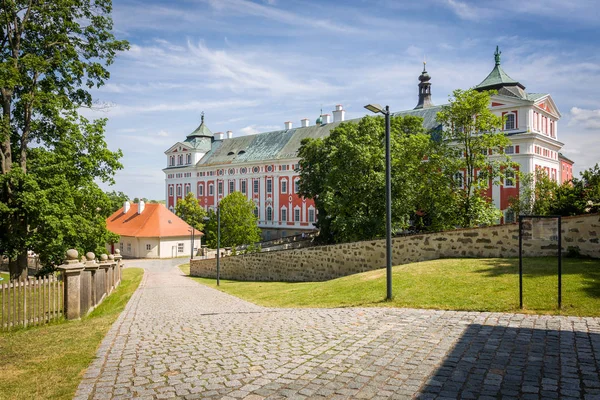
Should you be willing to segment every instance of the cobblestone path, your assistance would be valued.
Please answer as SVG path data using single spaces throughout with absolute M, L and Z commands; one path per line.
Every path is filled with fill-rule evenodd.
M 76 394 L 76 399 L 145 398 L 149 399 L 188 398 L 248 399 L 311 398 L 345 399 L 436 398 L 494 399 L 499 398 L 575 398 L 600 399 L 600 318 L 528 316 L 518 314 L 463 312 L 378 308 L 304 309 L 272 309 L 262 308 L 198 284 L 183 276 L 171 263 L 143 262 L 146 273 L 139 288 L 104 340 L 93 363 L 86 372 Z

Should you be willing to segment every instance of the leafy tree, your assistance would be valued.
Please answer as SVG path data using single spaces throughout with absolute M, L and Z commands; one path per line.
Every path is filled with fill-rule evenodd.
M 124 204 L 125 202 L 130 200 L 128 196 L 122 192 L 121 191 L 117 192 L 113 190 L 114 191 L 108 192 L 106 193 L 111 203 L 111 207 L 112 212 L 114 212 L 121 208 Z
M 239 245 L 250 244 L 260 241 L 260 230 L 257 224 L 257 219 L 254 213 L 254 202 L 239 192 L 234 192 L 222 199 L 219 205 L 220 209 L 221 235 L 220 247 L 230 247 L 234 248 Z M 209 220 L 206 225 L 206 234 L 208 247 L 216 248 L 217 244 L 217 215 L 212 209 L 209 213 Z
M 382 144 L 385 134 L 384 118 L 365 116 L 358 124 L 350 122 L 340 124 L 325 139 L 305 139 L 299 151 L 300 161 L 300 194 L 308 198 L 314 199 L 319 215 L 317 226 L 320 230 L 319 240 L 323 242 L 343 242 L 382 237 L 385 233 L 385 148 Z M 430 135 L 425 133 L 421 117 L 391 117 L 392 195 L 392 229 L 397 232 L 408 228 L 418 209 L 423 215 L 436 209 L 436 200 L 426 188 L 431 184 L 445 194 L 451 194 L 440 163 L 443 157 L 432 157 L 430 162 L 423 162 L 424 157 L 436 151 L 436 147 Z M 437 185 L 443 181 L 443 186 Z
M 204 230 L 204 219 L 206 216 L 206 211 L 202 208 L 192 192 L 189 192 L 185 197 L 185 198 L 177 202 L 175 209 L 175 214 L 178 216 L 191 226 L 198 230 Z
M 455 90 L 449 100 L 449 104 L 442 107 L 441 111 L 437 114 L 437 120 L 444 125 L 444 139 L 453 145 L 454 155 L 458 168 L 456 172 L 464 171 L 462 178 L 458 175 L 455 184 L 455 189 L 460 198 L 457 213 L 457 225 L 468 227 L 484 224 L 491 224 L 500 218 L 501 214 L 489 200 L 485 193 L 490 184 L 499 184 L 504 177 L 505 170 L 515 168 L 508 156 L 504 154 L 504 148 L 510 144 L 510 140 L 501 132 L 502 124 L 502 118 L 495 115 L 488 109 L 493 91 L 485 91 L 481 92 L 471 89 L 466 91 L 460 90 Z
M 554 181 L 550 179 L 545 171 L 540 169 L 533 174 L 525 174 L 521 180 L 521 192 L 519 197 L 509 199 L 510 208 L 518 215 L 553 215 L 570 216 L 600 211 L 600 169 L 598 165 L 582 172 L 579 179 L 575 178 L 571 181 L 559 185 Z
M 112 62 L 117 52 L 128 48 L 128 43 L 115 39 L 112 33 L 111 0 L 71 0 L 51 1 L 3 0 L 0 16 L 0 89 L 2 113 L 0 118 L 0 253 L 8 255 L 13 278 L 26 270 L 28 250 L 34 250 L 48 263 L 58 263 L 67 247 L 87 247 L 81 250 L 99 249 L 107 237 L 104 218 L 111 207 L 108 196 L 97 187 L 94 180 L 112 183 L 115 169 L 121 168 L 121 153 L 108 151 L 103 134 L 105 120 L 90 122 L 77 114 L 80 107 L 92 107 L 92 98 L 87 89 L 102 84 L 110 77 L 106 66 Z M 31 148 L 32 140 L 39 144 Z

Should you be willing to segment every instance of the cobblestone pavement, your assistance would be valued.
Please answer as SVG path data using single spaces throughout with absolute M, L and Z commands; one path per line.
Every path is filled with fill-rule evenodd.
M 489 399 L 504 398 L 575 398 L 600 399 L 600 318 L 529 316 L 519 314 L 464 312 L 378 308 L 305 309 L 266 309 L 198 284 L 182 275 L 172 262 L 143 262 L 146 273 L 139 288 L 100 346 L 96 359 L 86 372 L 76 394 L 76 399 L 110 399 L 127 398 L 162 399 L 172 398 L 267 399 L 294 398 L 362 399 L 441 398 Z

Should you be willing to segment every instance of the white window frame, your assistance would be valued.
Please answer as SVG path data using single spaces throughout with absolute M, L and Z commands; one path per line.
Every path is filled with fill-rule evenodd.
M 230 181 L 229 182 L 229 193 L 233 193 L 235 190 L 235 182 L 236 181 L 232 180 Z
M 248 193 L 247 192 L 247 184 L 246 180 L 241 180 L 240 183 L 240 191 L 244 194 Z
M 517 187 L 516 186 L 516 175 L 514 170 L 507 169 L 505 172 L 504 187 L 511 188 Z
M 516 113 L 512 112 L 505 114 L 506 119 L 505 117 L 504 129 L 507 130 L 513 130 L 517 129 L 516 122 Z M 510 117 L 512 116 L 511 121 L 509 121 L 509 117 Z
M 183 242 L 179 242 L 177 245 L 178 254 L 179 253 L 183 253 L 184 251 L 184 244 Z
M 260 190 L 260 180 L 258 179 L 254 179 L 253 182 L 253 192 L 254 194 L 258 194 Z
M 281 213 L 281 222 L 287 222 L 287 208 L 283 207 L 282 206 Z
M 191 192 L 191 186 L 190 184 L 186 184 L 185 187 L 185 194 L 187 197 L 187 194 Z
M 287 179 L 283 179 L 282 181 L 281 179 L 281 193 L 283 194 L 287 194 Z
M 171 184 L 169 187 L 169 196 L 173 196 L 173 187 Z
M 125 243 L 121 242 L 119 244 L 120 251 L 123 252 L 124 250 L 124 244 Z
M 132 249 L 131 243 L 127 243 L 127 252 L 130 253 L 132 252 L 131 248 Z
M 461 183 L 456 185 L 456 186 L 461 189 L 464 189 L 464 173 L 463 171 L 459 171 L 455 173 L 453 177 L 455 182 L 459 183 Z
M 214 194 L 214 184 L 210 183 L 212 184 L 209 184 L 209 196 L 213 196 Z
M 177 196 L 181 196 L 182 194 L 181 185 L 177 185 L 177 191 L 176 189 Z
M 218 187 L 218 194 L 221 195 L 223 194 L 223 183 L 222 181 L 218 181 L 217 185 Z
M 268 194 L 271 194 L 272 192 L 273 187 L 273 183 L 271 178 L 267 178 L 269 179 L 266 179 L 266 190 Z
M 300 208 L 295 208 L 294 211 L 294 222 L 300 222 L 301 220 L 301 212 Z
M 315 217 L 316 217 L 315 209 L 311 207 L 311 208 L 308 209 L 308 222 L 310 223 L 314 223 L 316 219 Z
M 300 189 L 299 186 L 299 178 L 298 178 L 294 180 L 294 193 L 298 194 Z
M 204 186 L 203 184 L 199 184 L 198 187 L 198 196 L 203 196 L 204 194 Z
M 516 217 L 515 212 L 510 209 L 508 209 L 504 211 L 504 222 L 505 224 L 512 223 L 516 222 Z M 508 216 L 510 215 L 511 217 Z
M 146 244 L 146 251 L 151 251 L 152 249 L 152 245 L 150 244 Z
M 187 154 L 186 157 L 186 164 L 191 164 L 191 154 Z
M 270 222 L 271 221 L 273 220 L 273 216 L 272 207 L 268 206 L 266 209 L 266 220 Z
M 504 154 L 514 154 L 515 152 L 515 146 L 513 145 L 511 145 L 506 147 L 504 152 L 506 153 Z

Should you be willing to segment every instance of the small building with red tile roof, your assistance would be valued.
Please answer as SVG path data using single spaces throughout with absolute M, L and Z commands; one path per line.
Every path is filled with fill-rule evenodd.
M 107 245 L 109 251 L 119 248 L 123 257 L 132 258 L 171 258 L 191 255 L 192 230 L 191 226 L 161 204 L 146 204 L 142 201 L 137 204 L 132 204 L 125 202 L 124 206 L 107 218 L 106 222 L 108 230 L 120 236 L 119 244 Z M 194 229 L 194 253 L 200 248 L 202 232 Z

